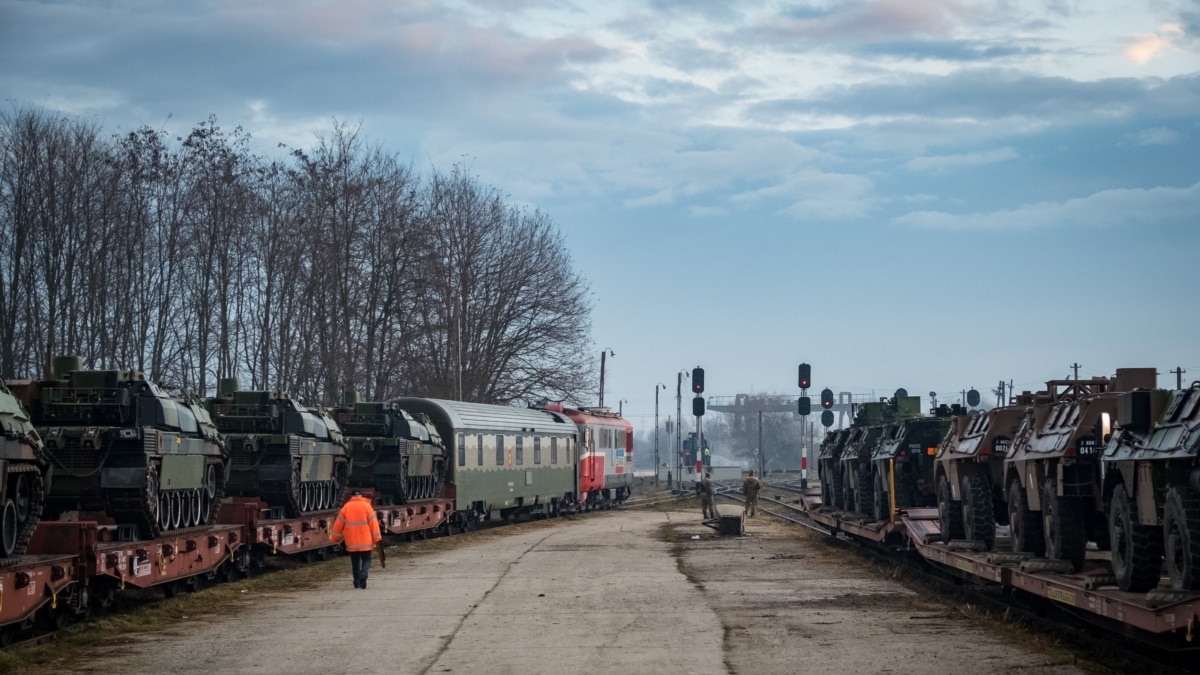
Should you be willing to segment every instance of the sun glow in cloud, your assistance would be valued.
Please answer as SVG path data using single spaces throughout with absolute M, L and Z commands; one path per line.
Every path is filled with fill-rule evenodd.
M 1136 35 L 1123 51 L 1125 56 L 1138 65 L 1145 65 L 1151 60 L 1165 51 L 1176 48 L 1174 40 L 1183 35 L 1183 28 L 1177 24 L 1164 24 L 1154 33 Z

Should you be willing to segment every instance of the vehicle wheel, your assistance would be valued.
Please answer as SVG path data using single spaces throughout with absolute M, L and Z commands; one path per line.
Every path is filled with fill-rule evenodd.
M 33 499 L 30 480 L 28 474 L 21 473 L 16 475 L 14 482 L 12 496 L 17 512 L 18 527 L 24 525 L 31 513 Z
M 192 526 L 197 526 L 205 524 L 207 517 L 207 513 L 203 508 L 204 501 L 202 495 L 204 491 L 200 488 L 196 488 L 191 491 L 190 497 L 192 504 L 191 508 L 192 512 Z
M 955 539 L 960 539 L 964 538 L 962 502 L 953 501 L 950 480 L 943 474 L 938 478 L 937 487 L 937 496 L 941 541 L 946 544 Z
M 1056 479 L 1048 476 L 1043 487 L 1043 505 L 1042 516 L 1046 555 L 1050 559 L 1070 561 L 1076 574 L 1082 570 L 1086 549 L 1086 525 L 1082 500 L 1075 497 L 1057 496 Z
M 179 527 L 186 528 L 190 526 L 192 521 L 193 516 L 191 506 L 190 494 L 183 490 L 179 490 L 180 510 L 180 518 Z
M 843 497 L 844 499 L 843 488 L 844 478 L 841 472 L 836 469 L 831 469 L 831 506 L 837 509 L 843 508 Z
M 163 490 L 159 490 L 158 495 L 158 520 L 160 529 L 164 531 L 170 528 L 171 512 L 170 496 L 168 492 Z
M 994 548 L 996 527 L 989 481 L 983 474 L 970 474 L 963 477 L 962 481 L 964 537 L 969 540 L 982 542 L 989 552 Z
M 1045 543 L 1043 533 L 1043 525 L 1040 513 L 1029 509 L 1025 491 L 1018 480 L 1013 480 L 1009 486 L 1008 495 L 1008 506 L 1010 535 L 1013 551 L 1020 553 L 1030 553 L 1036 556 L 1042 556 L 1045 552 Z
M 1112 568 L 1118 586 L 1122 591 L 1142 593 L 1157 587 L 1161 576 L 1163 553 L 1163 539 L 1156 528 L 1139 524 L 1136 503 L 1126 491 L 1125 485 L 1121 484 L 1114 489 L 1109 510 L 1109 528 L 1112 547 Z
M 874 481 L 873 496 L 873 512 L 874 520 L 880 522 L 889 522 L 891 514 L 889 494 L 884 491 L 879 481 Z
M 180 491 L 176 490 L 172 490 L 169 497 L 171 508 L 171 529 L 178 529 L 181 525 L 184 510 L 183 497 Z
M 842 509 L 842 510 L 850 512 L 856 511 L 856 497 L 854 489 L 854 482 L 846 475 L 846 471 L 843 471 Z
M 10 557 L 14 555 L 17 546 L 18 532 L 18 524 L 17 507 L 12 499 L 7 499 L 4 504 L 0 518 L 0 545 L 2 549 L 3 557 Z
M 1200 496 L 1184 485 L 1175 485 L 1167 491 L 1164 518 L 1164 555 L 1168 574 L 1173 590 L 1200 590 Z
M 856 502 L 856 510 L 858 514 L 868 518 L 872 516 L 874 509 L 874 467 L 860 467 L 857 477 L 857 484 L 855 492 Z

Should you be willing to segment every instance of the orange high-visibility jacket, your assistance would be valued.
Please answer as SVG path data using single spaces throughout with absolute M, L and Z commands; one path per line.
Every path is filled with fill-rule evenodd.
M 380 527 L 370 500 L 361 496 L 354 496 L 341 508 L 332 528 L 331 541 L 336 544 L 345 539 L 345 549 L 349 552 L 363 552 L 372 550 L 375 544 L 381 540 Z

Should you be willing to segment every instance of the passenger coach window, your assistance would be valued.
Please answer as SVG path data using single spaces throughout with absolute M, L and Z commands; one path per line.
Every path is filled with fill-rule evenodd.
M 479 433 L 476 437 L 477 445 L 477 466 L 483 467 L 484 450 L 483 445 L 483 435 Z
M 541 464 L 541 437 L 534 437 L 533 441 L 534 459 L 534 464 L 537 465 Z
M 518 436 L 515 440 L 515 465 L 523 465 L 523 436 Z
M 504 435 L 496 435 L 496 466 L 504 466 Z
M 550 439 L 550 454 L 551 452 L 550 463 L 554 465 L 558 464 L 558 439 L 554 437 Z
M 465 434 L 460 433 L 457 438 L 458 450 L 458 466 L 465 466 L 466 460 Z

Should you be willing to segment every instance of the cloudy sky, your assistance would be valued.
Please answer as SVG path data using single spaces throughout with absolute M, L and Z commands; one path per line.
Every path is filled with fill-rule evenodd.
M 365 135 L 423 169 L 462 163 L 515 200 L 543 208 L 558 223 L 593 294 L 595 352 L 609 348 L 605 401 L 649 427 L 656 383 L 664 383 L 662 414 L 673 413 L 676 372 L 703 365 L 710 395 L 750 392 L 796 393 L 796 365 L 811 362 L 815 387 L 882 395 L 900 386 L 949 398 L 972 385 L 985 393 L 1003 378 L 1030 389 L 1080 363 L 1080 375 L 1108 374 L 1121 366 L 1154 366 L 1171 385 L 1178 365 L 1200 380 L 1200 277 L 1200 4 L 1195 0 L 831 0 L 806 2 L 687 0 L 347 0 L 71 1 L 0 0 L 0 98 L 95 119 L 113 131 L 145 125 L 184 132 L 214 113 L 223 127 L 243 126 L 270 156 L 278 142 L 305 147 L 335 119 L 361 123 Z

